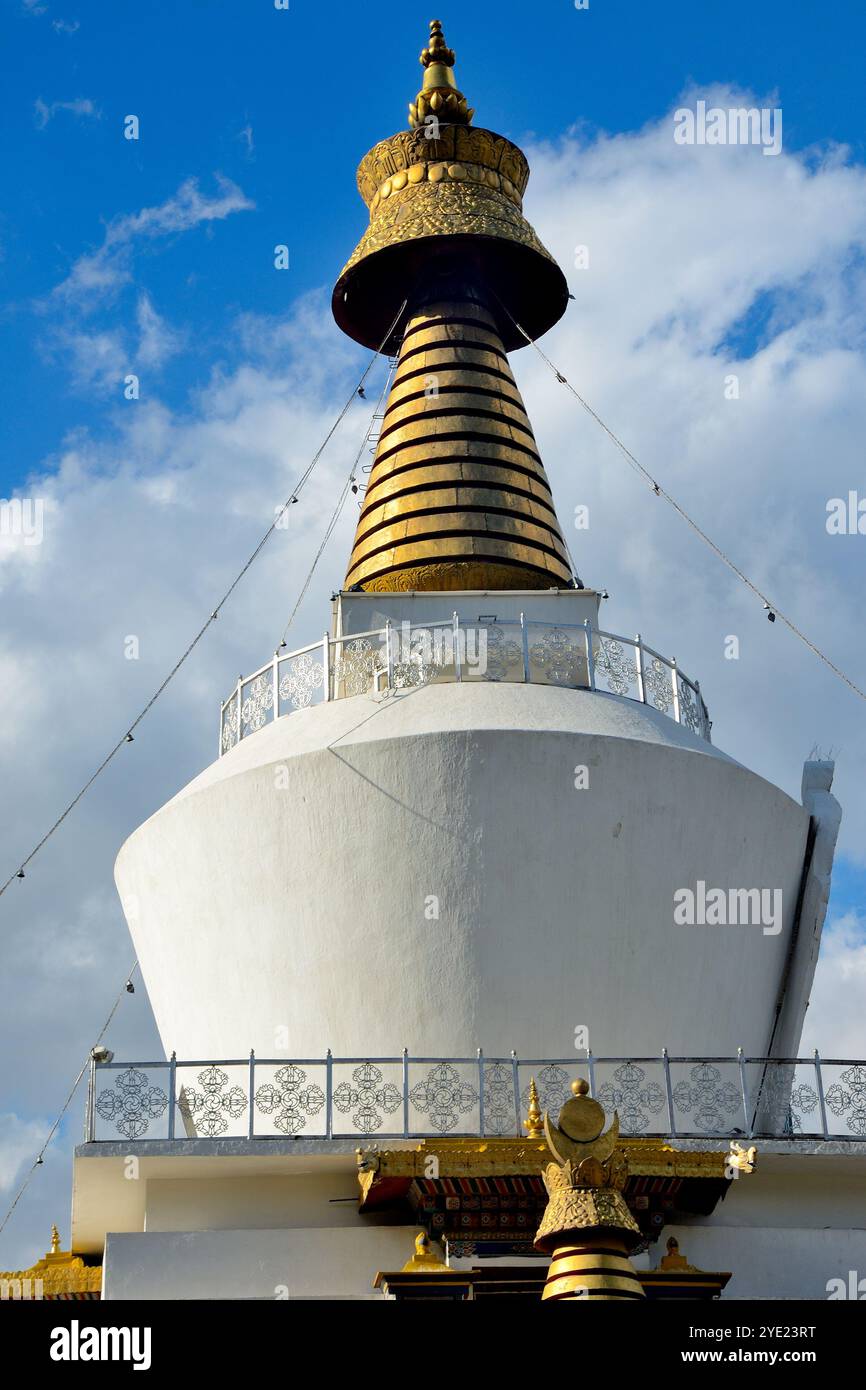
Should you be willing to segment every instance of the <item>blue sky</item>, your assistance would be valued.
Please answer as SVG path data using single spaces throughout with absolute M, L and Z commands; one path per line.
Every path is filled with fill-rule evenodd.
M 288 13 L 263 0 L 80 4 L 75 0 L 0 0 L 5 67 L 0 134 L 6 193 L 0 217 L 0 497 L 23 488 L 51 503 L 44 546 L 0 557 L 0 676 L 14 716 L 0 725 L 0 800 L 5 879 L 151 694 L 254 545 L 338 411 L 364 357 L 330 322 L 329 290 L 366 224 L 354 169 L 370 145 L 401 128 L 422 76 L 418 56 L 434 11 L 400 3 L 355 5 L 292 0 Z M 591 0 L 588 12 L 558 0 L 531 7 L 505 1 L 438 10 L 478 123 L 513 137 L 531 154 L 528 214 L 579 296 L 545 345 L 629 445 L 854 679 L 866 684 L 861 615 L 866 537 L 827 537 L 824 500 L 866 486 L 866 151 L 862 70 L 866 9 L 851 0 L 821 10 L 803 0 L 682 6 Z M 581 574 L 611 592 L 610 623 L 676 655 L 706 692 L 718 745 L 798 798 L 801 763 L 815 743 L 834 747 L 844 819 L 829 921 L 837 935 L 816 1000 L 819 1042 L 864 1053 L 860 979 L 866 980 L 866 754 L 862 703 L 751 601 L 710 555 L 642 490 L 592 424 L 570 407 L 529 352 L 513 359 L 564 521 L 586 502 L 594 524 L 571 541 Z M 0 1099 L 0 1207 L 50 1124 L 132 958 L 111 872 L 122 840 L 214 757 L 219 699 L 274 648 L 368 417 L 359 402 L 324 461 L 287 538 L 275 537 L 226 612 L 136 738 L 0 905 L 0 1047 L 9 1080 Z M 684 95 L 782 106 L 785 153 L 776 161 L 755 150 L 675 151 L 669 117 Z M 80 1129 L 76 1112 L 0 1249 L 0 1266 L 42 1253 L 46 1210 L 67 1210 L 69 1150 Z M 355 517 L 345 513 L 299 615 L 291 646 L 322 634 L 330 592 L 341 582 Z M 120 1057 L 159 1051 L 143 988 L 123 1000 L 109 1040 Z M 133 363 L 141 376 L 141 400 L 124 402 L 121 382 Z M 743 382 L 740 405 L 723 403 L 722 380 L 733 369 Z M 592 245 L 592 275 L 571 268 L 575 243 Z M 141 661 L 121 657 L 126 633 L 141 634 Z M 742 660 L 723 659 L 725 634 L 741 635 Z M 275 244 L 289 244 L 291 270 L 273 270 Z M 126 115 L 140 117 L 140 140 L 122 138 Z

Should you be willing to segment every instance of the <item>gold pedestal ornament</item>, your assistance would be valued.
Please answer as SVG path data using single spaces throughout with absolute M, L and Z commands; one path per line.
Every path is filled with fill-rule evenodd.
M 546 1166 L 543 1175 L 549 1201 L 535 1238 L 535 1248 L 552 1256 L 542 1299 L 633 1300 L 646 1296 L 628 1255 L 642 1239 L 640 1229 L 629 1211 L 622 1193 L 628 1177 L 628 1164 L 623 1150 L 618 1146 L 619 1124 L 617 1112 L 608 1131 L 602 1134 L 605 1118 L 603 1107 L 589 1097 L 587 1083 L 581 1079 L 572 1084 L 573 1098 L 563 1106 L 556 1126 L 545 1113 L 544 1128 L 547 1145 L 557 1161 Z
M 506 138 L 470 126 L 472 113 L 453 76 L 454 52 L 446 46 L 439 21 L 432 21 L 429 47 L 423 50 L 424 86 L 409 111 L 412 128 L 376 145 L 360 163 L 357 185 L 370 210 L 370 225 L 333 290 L 333 313 L 342 330 L 365 346 L 399 354 L 346 579 L 346 588 L 425 591 L 572 588 L 575 582 L 542 461 L 505 353 L 526 344 L 515 319 L 535 338 L 561 318 L 569 296 L 564 276 L 522 215 L 522 198 L 530 173 L 524 154 Z M 405 309 L 389 342 L 382 342 L 405 302 Z

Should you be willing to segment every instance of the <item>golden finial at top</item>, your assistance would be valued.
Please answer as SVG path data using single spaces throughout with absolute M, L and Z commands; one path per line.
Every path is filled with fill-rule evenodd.
M 440 125 L 469 125 L 474 113 L 457 87 L 453 72 L 455 53 L 445 43 L 440 20 L 430 22 L 430 40 L 419 56 L 425 71 L 422 88 L 415 100 L 409 107 L 409 124 L 412 129 L 424 128 L 430 139 L 439 139 Z
M 455 62 L 455 52 L 446 46 L 443 35 L 441 21 L 433 19 L 430 23 L 430 37 L 429 46 L 423 49 L 419 60 L 426 69 L 433 63 L 440 63 L 446 66 L 453 67 Z
M 60 1250 L 60 1236 L 56 1224 L 52 1224 L 51 1231 L 51 1254 L 57 1254 Z

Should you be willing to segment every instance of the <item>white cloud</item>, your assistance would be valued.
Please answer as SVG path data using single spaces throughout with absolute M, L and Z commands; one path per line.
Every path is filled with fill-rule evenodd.
M 72 384 L 77 390 L 86 391 L 96 390 L 106 392 L 116 386 L 122 380 L 127 359 L 123 336 L 119 330 L 88 331 L 76 328 L 58 327 L 43 339 L 42 348 L 46 355 L 67 373 Z
M 172 356 L 180 350 L 183 340 L 183 335 L 169 326 L 166 320 L 157 313 L 150 298 L 146 293 L 142 293 L 138 299 L 136 314 L 139 336 L 136 358 L 136 366 L 159 368 Z
M 92 100 L 88 98 L 79 98 L 69 101 L 56 101 L 48 104 L 40 97 L 35 101 L 36 123 L 37 129 L 43 130 L 58 112 L 68 112 L 77 117 L 85 116 L 100 119 L 101 115 Z
M 51 1123 L 38 1119 L 25 1119 L 13 1113 L 0 1114 L 0 1192 L 4 1197 L 10 1194 L 16 1181 L 21 1179 L 25 1167 L 32 1163 L 47 1135 Z
M 862 914 L 849 913 L 833 922 L 825 930 L 820 959 L 805 1025 L 800 1055 L 807 1056 L 817 1048 L 825 1057 L 860 1058 L 866 1055 L 866 1027 L 864 1023 L 864 1005 L 866 1001 L 866 912 Z
M 202 224 L 224 219 L 233 213 L 252 209 L 254 205 L 232 181 L 217 174 L 216 179 L 217 191 L 214 196 L 203 195 L 195 178 L 187 179 L 173 196 L 160 205 L 114 218 L 107 226 L 102 245 L 95 251 L 78 258 L 65 280 L 52 291 L 56 299 L 88 309 L 114 292 L 131 278 L 130 267 L 137 242 L 186 232 Z

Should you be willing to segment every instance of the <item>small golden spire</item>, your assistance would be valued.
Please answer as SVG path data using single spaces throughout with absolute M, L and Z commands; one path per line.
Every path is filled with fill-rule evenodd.
M 432 1244 L 426 1232 L 421 1231 L 415 1238 L 413 1255 L 403 1267 L 403 1272 L 419 1272 L 430 1271 L 454 1273 L 441 1258 L 437 1250 Z
M 446 46 L 442 29 L 441 21 L 433 19 L 430 23 L 430 45 L 422 51 L 419 62 L 426 68 L 436 62 L 452 68 L 455 62 L 455 51 Z
M 457 87 L 453 72 L 455 52 L 446 46 L 440 20 L 430 22 L 430 44 L 422 50 L 420 61 L 425 70 L 422 88 L 415 100 L 409 107 L 409 122 L 412 129 L 441 123 L 468 125 L 474 113 Z M 438 128 L 433 138 L 438 138 Z
M 57 1254 L 60 1250 L 60 1236 L 57 1226 L 53 1222 L 51 1229 L 51 1254 Z
M 667 1254 L 660 1259 L 658 1267 L 661 1270 L 679 1270 L 688 1271 L 692 1268 L 679 1250 L 679 1245 L 677 1239 L 671 1235 L 666 1242 Z
M 532 1139 L 544 1138 L 543 1119 L 535 1080 L 533 1076 L 530 1081 L 529 1090 L 529 1102 L 527 1119 L 523 1121 L 523 1126 L 527 1131 L 527 1138 Z

